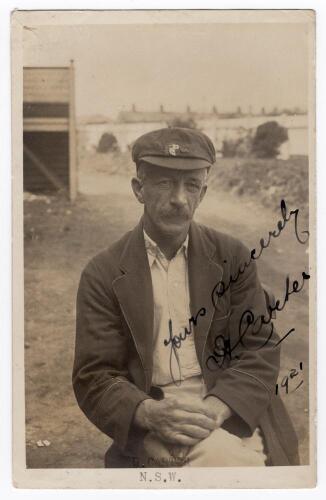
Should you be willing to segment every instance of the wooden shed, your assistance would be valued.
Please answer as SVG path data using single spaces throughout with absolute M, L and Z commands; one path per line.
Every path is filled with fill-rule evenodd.
M 23 106 L 24 190 L 35 192 L 47 192 L 57 190 L 65 190 L 71 200 L 75 199 L 77 191 L 76 139 L 74 81 L 74 68 L 72 60 L 69 67 L 24 67 L 23 74 Z

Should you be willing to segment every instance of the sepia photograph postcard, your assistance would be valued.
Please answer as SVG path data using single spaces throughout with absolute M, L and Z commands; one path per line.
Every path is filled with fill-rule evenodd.
M 181 10 L 15 11 L 11 15 L 13 232 L 13 483 L 18 488 L 109 488 L 122 489 L 313 488 L 316 484 L 316 393 L 315 14 L 314 10 Z

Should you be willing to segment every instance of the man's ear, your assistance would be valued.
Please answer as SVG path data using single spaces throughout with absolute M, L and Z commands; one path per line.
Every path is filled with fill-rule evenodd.
M 143 193 L 143 183 L 139 178 L 135 177 L 133 177 L 131 181 L 131 185 L 134 193 L 138 201 L 142 204 L 144 204 Z

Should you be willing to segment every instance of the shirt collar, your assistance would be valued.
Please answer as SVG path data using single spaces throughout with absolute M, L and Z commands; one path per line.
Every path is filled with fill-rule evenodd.
M 145 231 L 143 228 L 145 246 L 147 253 L 149 261 L 149 265 L 151 266 L 155 260 L 155 259 L 159 258 L 160 259 L 167 260 L 165 256 L 155 241 L 153 241 Z M 183 251 L 186 259 L 188 255 L 188 249 L 189 235 L 187 234 L 186 238 L 176 253 L 176 256 Z

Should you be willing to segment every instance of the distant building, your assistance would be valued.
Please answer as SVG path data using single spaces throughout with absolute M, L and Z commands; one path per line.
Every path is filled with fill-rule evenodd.
M 250 129 L 253 134 L 258 126 L 270 120 L 275 120 L 281 125 L 288 129 L 289 141 L 281 149 L 283 156 L 298 155 L 308 155 L 308 128 L 307 115 L 302 113 L 295 115 L 288 113 L 276 116 L 268 114 L 265 109 L 259 115 L 251 114 L 244 114 L 240 107 L 234 112 L 218 113 L 216 106 L 213 113 L 198 113 L 189 109 L 184 113 L 165 111 L 162 105 L 159 111 L 137 111 L 135 106 L 131 111 L 121 111 L 116 120 L 112 121 L 94 117 L 79 123 L 78 130 L 87 151 L 92 151 L 96 148 L 103 133 L 109 132 L 114 134 L 122 152 L 127 151 L 138 137 L 146 132 L 168 126 L 177 118 L 184 120 L 191 119 L 195 122 L 197 127 L 211 138 L 218 152 L 222 150 L 223 140 L 232 139 L 245 136 Z
M 124 152 L 130 149 L 134 141 L 141 135 L 152 130 L 168 126 L 166 121 L 139 121 L 135 120 L 131 121 L 124 121 L 96 120 L 92 119 L 85 121 L 79 121 L 78 127 L 79 149 L 86 152 L 90 152 L 95 151 L 103 134 L 108 132 L 114 134 L 117 140 L 120 150 Z

